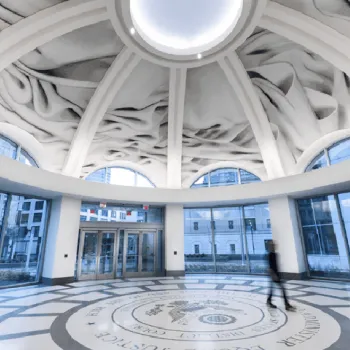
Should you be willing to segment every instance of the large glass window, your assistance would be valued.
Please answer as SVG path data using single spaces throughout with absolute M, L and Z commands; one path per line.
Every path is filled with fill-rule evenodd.
M 261 181 L 257 176 L 242 169 L 226 168 L 218 169 L 214 171 L 208 173 L 202 176 L 192 184 L 191 188 L 211 187 L 220 186 L 227 186 L 240 184 L 244 184 L 254 182 L 259 182 Z
M 80 220 L 83 221 L 97 221 L 114 222 L 145 223 L 163 223 L 163 208 L 159 207 L 149 207 L 145 208 L 142 206 L 120 206 L 108 205 L 102 209 L 99 204 L 89 203 L 83 203 L 81 207 Z
M 201 208 L 197 209 L 184 209 L 185 241 L 185 260 L 186 272 L 196 273 L 199 272 L 204 272 L 211 273 L 215 272 L 214 251 L 214 246 L 212 228 L 211 209 L 204 209 Z
M 21 283 L 34 282 L 38 281 L 39 277 L 43 246 L 46 229 L 47 219 L 47 201 L 9 194 L 0 193 L 0 287 Z
M 88 176 L 86 178 L 87 181 L 105 183 L 114 185 L 125 186 L 148 187 L 155 187 L 153 183 L 143 175 L 133 170 L 125 168 L 119 167 L 110 167 L 108 168 L 103 168 L 96 171 L 92 173 Z
M 321 277 L 344 277 L 349 278 L 349 248 L 348 241 L 346 237 L 347 222 L 349 213 L 346 206 L 347 200 L 347 194 L 338 195 L 327 195 L 319 197 L 298 200 L 299 211 L 303 237 L 310 273 L 312 276 Z
M 37 163 L 35 161 L 28 153 L 15 143 L 12 141 L 1 135 L 0 136 L 0 155 L 2 155 L 12 159 L 17 160 L 27 165 L 37 167 Z
M 325 151 L 324 151 L 316 157 L 309 165 L 306 170 L 306 172 L 307 172 L 321 168 L 328 166 L 328 162 L 327 157 Z
M 17 150 L 17 146 L 16 144 L 0 135 L 0 154 L 4 156 L 9 158 L 16 159 Z
M 306 169 L 306 172 L 325 167 L 339 163 L 345 160 L 350 159 L 350 139 L 348 138 L 338 142 L 334 144 L 330 147 L 322 151 L 309 165 Z
M 47 220 L 47 201 L 10 194 L 0 193 L 0 287 L 16 284 L 30 282 L 34 282 L 39 281 L 40 267 Z M 2 155 L 19 161 L 29 166 L 37 167 L 35 160 L 20 146 L 0 134 L 0 155 Z
M 270 226 L 270 220 L 268 204 L 257 205 L 202 209 L 203 208 L 187 209 L 184 210 L 185 225 L 185 264 L 187 273 L 204 273 L 208 272 L 213 273 L 266 273 L 267 269 L 266 260 L 266 250 L 267 244 L 272 238 L 272 234 Z

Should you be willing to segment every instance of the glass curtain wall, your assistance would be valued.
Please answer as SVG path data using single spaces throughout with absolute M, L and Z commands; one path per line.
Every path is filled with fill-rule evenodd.
M 108 204 L 102 209 L 99 204 L 91 203 L 83 203 L 81 207 L 80 217 L 80 221 L 91 222 L 118 222 L 141 223 L 163 223 L 164 217 L 163 208 L 159 207 L 149 207 L 145 209 L 141 206 L 124 206 L 112 205 Z
M 38 167 L 37 163 L 35 161 L 23 148 L 12 141 L 1 135 L 0 136 L 0 155 L 13 159 L 30 166 Z
M 124 186 L 147 187 L 154 188 L 155 186 L 148 178 L 141 174 L 131 169 L 119 167 L 107 167 L 98 170 L 90 174 L 86 177 L 86 181 L 97 182 L 105 183 L 115 185 Z
M 185 220 L 185 265 L 187 273 L 267 273 L 267 268 L 265 256 L 268 243 L 272 238 L 268 205 L 269 204 L 265 204 L 219 208 L 210 208 L 206 209 L 198 208 L 184 210 Z
M 46 200 L 29 198 L 12 194 L 0 193 L 0 287 L 29 282 L 37 282 L 39 278 L 40 266 L 46 231 L 48 202 Z
M 218 169 L 208 173 L 202 176 L 193 183 L 191 187 L 192 188 L 214 187 L 221 186 L 228 186 L 241 184 L 245 184 L 255 182 L 259 182 L 262 180 L 253 174 L 242 169 L 228 168 L 221 168 L 223 169 Z
M 329 166 L 340 163 L 346 160 L 350 159 L 350 139 L 348 138 L 338 142 L 334 144 L 330 147 L 322 151 L 308 166 L 305 171 L 307 172 L 321 168 Z
M 350 212 L 349 208 L 350 198 L 349 192 L 337 195 L 326 195 L 319 197 L 298 200 L 299 212 L 305 251 L 311 276 L 317 277 L 350 278 L 349 264 L 350 260 L 349 248 Z

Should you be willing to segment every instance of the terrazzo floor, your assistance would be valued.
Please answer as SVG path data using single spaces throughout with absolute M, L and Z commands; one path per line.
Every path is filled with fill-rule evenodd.
M 110 350 L 114 349 L 145 350 L 268 350 L 293 349 L 298 350 L 350 349 L 350 284 L 326 281 L 289 281 L 285 285 L 292 303 L 296 308 L 296 312 L 286 312 L 278 289 L 274 300 L 279 308 L 271 309 L 266 306 L 266 295 L 269 281 L 263 277 L 201 275 L 182 278 L 151 278 L 120 280 L 78 282 L 63 286 L 47 287 L 39 286 L 0 290 L 0 350 Z

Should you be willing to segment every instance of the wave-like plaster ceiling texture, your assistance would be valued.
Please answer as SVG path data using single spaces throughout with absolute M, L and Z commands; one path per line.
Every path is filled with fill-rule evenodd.
M 42 148 L 47 170 L 83 177 L 102 166 L 126 164 L 150 177 L 159 186 L 169 186 L 169 156 L 180 160 L 175 167 L 179 169 L 182 185 L 207 171 L 219 166 L 236 166 L 250 171 L 264 179 L 297 173 L 300 161 L 326 146 L 322 141 L 342 131 L 350 130 L 350 67 L 350 50 L 348 46 L 350 35 L 350 2 L 343 0 L 287 0 L 267 1 L 262 16 L 247 16 L 250 26 L 241 42 L 231 51 L 218 50 L 217 59 L 206 62 L 204 52 L 202 65 L 200 60 L 178 64 L 163 57 L 164 65 L 148 59 L 134 50 L 119 32 L 108 11 L 101 16 L 103 5 L 110 6 L 114 0 L 82 0 L 0 0 L 0 36 L 19 26 L 24 18 L 45 15 L 52 8 L 94 5 L 102 20 L 70 29 L 48 41 L 43 38 L 40 45 L 14 61 L 0 72 L 0 129 L 5 122 L 26 131 Z M 181 70 L 186 72 L 184 86 L 173 89 L 172 73 Z M 176 120 L 181 114 L 181 128 L 175 130 Z M 257 0 L 249 0 L 252 6 L 258 4 Z M 344 44 L 336 46 L 338 40 L 345 40 Z M 179 103 L 170 102 L 174 95 Z M 2 44 L 0 40 L 0 64 Z M 286 21 L 280 20 L 283 13 Z M 115 88 L 115 94 L 108 93 Z M 98 106 L 107 104 L 105 109 Z

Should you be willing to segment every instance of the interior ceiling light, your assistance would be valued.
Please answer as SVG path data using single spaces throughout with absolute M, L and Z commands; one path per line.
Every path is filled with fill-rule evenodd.
M 135 28 L 131 28 L 130 31 L 130 32 L 133 36 L 136 32 Z
M 191 55 L 208 50 L 222 42 L 232 32 L 238 21 L 241 15 L 243 7 L 243 0 L 130 0 L 130 8 L 133 24 L 138 33 L 148 44 L 161 51 L 169 54 L 182 55 Z

